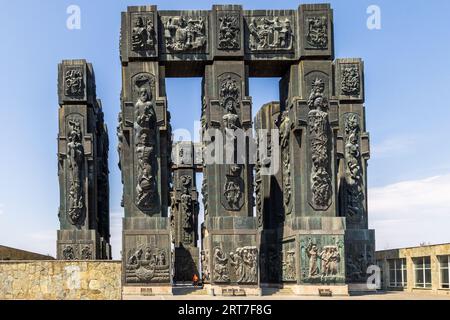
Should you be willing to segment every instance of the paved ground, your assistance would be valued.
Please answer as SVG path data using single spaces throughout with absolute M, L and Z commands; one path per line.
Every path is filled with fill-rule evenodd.
M 205 294 L 197 295 L 193 294 L 185 295 L 163 296 L 152 296 L 142 297 L 132 296 L 124 297 L 125 300 L 235 300 L 233 301 L 240 300 L 450 300 L 450 295 L 442 295 L 422 293 L 392 292 L 379 292 L 372 294 L 361 294 L 342 297 L 328 297 L 306 296 L 278 295 L 279 294 L 256 297 L 255 296 L 243 297 L 226 297 L 210 296 Z

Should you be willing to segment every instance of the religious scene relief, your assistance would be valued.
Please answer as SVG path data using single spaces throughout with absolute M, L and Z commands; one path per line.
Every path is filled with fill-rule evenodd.
M 344 152 L 345 164 L 345 196 L 345 215 L 351 219 L 361 219 L 364 212 L 364 184 L 361 160 L 360 139 L 360 123 L 359 116 L 355 113 L 346 113 L 344 116 L 344 123 L 345 133 L 344 138 L 345 148 Z
M 85 163 L 84 147 L 83 146 L 82 137 L 81 120 L 78 118 L 68 119 L 68 131 L 67 156 L 68 178 L 68 213 L 69 221 L 74 225 L 79 226 L 83 224 L 85 216 L 84 189 L 84 182 L 83 175 Z
M 249 47 L 249 51 L 275 51 L 279 50 L 284 51 L 288 51 L 293 49 L 293 43 L 294 39 L 292 26 L 290 17 L 280 17 L 277 16 L 273 17 L 248 17 Z
M 300 244 L 302 257 L 302 280 L 306 283 L 340 283 L 345 281 L 343 262 L 344 261 L 343 250 L 344 245 L 342 240 L 331 237 L 328 239 L 318 239 L 310 238 L 302 240 Z M 323 236 L 327 238 L 331 236 Z
M 229 259 L 220 247 L 215 247 L 213 253 L 213 281 L 218 283 L 223 282 L 230 282 L 229 270 L 228 263 Z
M 156 148 L 157 122 L 152 93 L 152 86 L 151 82 L 155 80 L 150 75 L 142 74 L 135 79 L 134 83 L 138 96 L 135 106 L 135 150 L 137 163 L 136 167 L 137 171 L 136 198 L 135 199 L 136 204 L 141 210 L 154 212 L 158 210 L 158 201 L 154 200 L 158 197 L 157 182 L 156 177 L 157 171 Z
M 140 283 L 165 282 L 169 281 L 170 275 L 170 270 L 168 253 L 166 249 L 160 249 L 156 247 L 142 245 L 135 249 L 128 252 L 125 267 L 126 283 Z
M 356 97 L 360 95 L 360 77 L 359 66 L 356 64 L 342 64 L 341 67 L 341 94 L 348 96 L 356 96 Z
M 171 53 L 190 53 L 205 52 L 207 43 L 207 33 L 206 18 L 201 16 L 197 17 L 175 16 L 168 17 L 162 17 L 164 29 L 164 38 L 166 50 Z
M 132 50 L 136 52 L 151 51 L 155 50 L 156 40 L 156 34 L 153 20 L 152 16 L 146 15 L 134 15 L 132 19 L 131 40 L 131 46 Z
M 328 117 L 328 101 L 324 95 L 325 87 L 324 81 L 320 78 L 316 78 L 313 83 L 311 92 L 307 103 L 310 110 L 308 114 L 308 124 L 311 160 L 310 190 L 311 194 L 310 201 L 311 206 L 316 210 L 327 210 L 331 204 L 333 191 L 330 170 L 330 153 L 329 149 L 330 137 L 330 129 Z
M 308 45 L 307 49 L 317 49 L 326 50 L 328 47 L 328 20 L 326 16 L 310 16 L 305 19 L 306 41 Z
M 231 13 L 226 13 L 219 15 L 219 25 L 218 48 L 222 50 L 239 50 L 240 48 L 241 31 L 240 28 L 240 18 L 239 14 Z
M 85 87 L 83 73 L 82 68 L 71 68 L 66 70 L 64 79 L 65 95 L 71 97 L 79 97 L 84 95 L 84 89 Z

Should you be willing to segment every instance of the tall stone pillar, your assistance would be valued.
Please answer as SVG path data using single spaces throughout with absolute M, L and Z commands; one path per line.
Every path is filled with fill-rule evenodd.
M 123 202 L 125 214 L 123 221 L 123 246 L 122 251 L 124 294 L 140 294 L 142 286 L 155 293 L 171 293 L 170 285 L 172 276 L 170 226 L 168 215 L 170 172 L 171 129 L 165 90 L 165 68 L 158 63 L 158 23 L 156 6 L 142 6 L 140 7 L 129 7 L 127 12 L 122 13 L 121 46 L 122 77 L 123 83 L 121 99 L 122 103 L 119 130 L 119 141 L 120 163 L 124 186 Z
M 283 225 L 285 219 L 283 205 L 283 192 L 282 188 L 283 184 L 281 166 L 281 155 L 279 145 L 279 124 L 281 120 L 280 106 L 280 102 L 272 102 L 263 105 L 256 115 L 254 123 L 258 149 L 255 170 L 255 184 L 256 204 L 255 202 L 257 220 L 258 234 L 260 238 L 260 280 L 262 285 L 273 283 L 280 283 L 282 266 L 279 257 L 279 253 L 282 249 L 277 230 Z M 272 168 L 270 172 L 268 168 Z
M 243 14 L 241 6 L 213 6 L 212 15 L 213 19 L 212 41 L 214 60 L 211 65 L 206 65 L 203 81 L 203 140 L 205 141 L 203 159 L 203 173 L 204 177 L 202 190 L 206 205 L 202 236 L 202 257 L 203 279 L 207 287 L 214 289 L 216 294 L 252 294 L 259 293 L 259 245 L 257 240 L 256 219 L 253 215 L 253 167 L 249 160 L 249 145 L 246 137 L 252 139 L 251 99 L 248 95 L 248 76 L 247 67 L 244 62 L 243 31 Z
M 174 163 L 172 167 L 173 175 L 173 188 L 171 194 L 171 214 L 170 218 L 171 222 L 172 236 L 172 241 L 175 247 L 174 265 L 175 269 L 174 279 L 177 283 L 184 282 L 192 283 L 194 275 L 200 276 L 199 269 L 199 249 L 197 245 L 198 237 L 198 219 L 199 207 L 196 177 L 196 173 L 197 167 L 194 160 L 195 155 L 194 150 L 194 146 L 192 142 L 178 142 L 174 145 L 173 154 Z
M 91 64 L 83 60 L 64 60 L 58 67 L 59 124 L 58 145 L 58 171 L 60 190 L 60 206 L 59 211 L 60 229 L 57 233 L 57 258 L 67 260 L 111 259 L 111 250 L 109 242 L 109 195 L 108 172 L 108 144 L 107 129 L 103 119 L 103 115 L 101 103 L 96 97 L 94 72 Z
M 340 203 L 340 215 L 346 218 L 347 229 L 345 234 L 346 252 L 346 268 L 347 280 L 352 290 L 367 290 L 366 284 L 368 275 L 367 270 L 368 266 L 375 264 L 375 231 L 368 229 L 367 190 L 367 162 L 370 157 L 369 135 L 366 131 L 364 99 L 364 65 L 361 59 L 338 59 L 334 62 L 336 97 L 339 101 L 339 114 L 338 153 L 340 157 L 339 166 L 339 179 L 338 183 Z

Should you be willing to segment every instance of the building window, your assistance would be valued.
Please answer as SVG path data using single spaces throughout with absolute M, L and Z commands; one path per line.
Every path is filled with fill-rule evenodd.
M 388 260 L 389 270 L 389 286 L 392 287 L 406 287 L 407 285 L 407 278 L 406 259 L 404 258 L 402 259 L 392 259 Z
M 450 285 L 449 277 L 450 279 L 450 256 L 439 256 L 440 274 L 440 288 L 444 289 L 448 289 L 450 288 L 449 283 Z
M 420 288 L 431 288 L 432 284 L 431 283 L 431 261 L 430 257 L 419 257 L 421 258 L 417 258 L 413 259 L 414 263 L 415 277 L 415 287 Z

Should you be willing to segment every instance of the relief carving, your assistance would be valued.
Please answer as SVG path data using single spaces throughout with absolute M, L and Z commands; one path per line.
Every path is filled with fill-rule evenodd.
M 321 50 L 327 49 L 328 45 L 328 20 L 326 16 L 313 16 L 306 18 L 306 33 L 307 31 L 306 38 L 307 43 L 311 48 L 318 49 L 323 49 Z
M 360 138 L 360 125 L 359 116 L 354 113 L 349 113 L 344 116 L 345 136 L 345 180 L 346 186 L 345 201 L 346 215 L 352 218 L 361 218 L 364 212 L 364 196 L 363 175 L 361 161 L 361 155 L 359 142 Z
M 81 253 L 81 260 L 92 260 L 93 258 L 93 256 L 91 246 L 87 245 L 86 245 L 82 248 Z
M 152 99 L 151 86 L 149 83 L 151 81 L 148 75 L 140 75 L 135 81 L 136 91 L 140 94 L 135 105 L 135 137 L 136 144 L 135 149 L 137 165 L 136 205 L 141 209 L 147 211 L 153 211 L 157 210 L 157 199 L 158 195 L 156 177 L 157 166 L 156 155 L 156 131 L 157 127 L 156 122 L 156 115 Z
M 360 81 L 359 66 L 356 64 L 348 64 L 346 65 L 342 65 L 341 68 L 342 79 L 341 80 L 341 90 L 343 95 L 350 96 L 359 96 L 360 92 Z
M 194 231 L 193 216 L 193 207 L 194 205 L 192 197 L 190 193 L 190 189 L 192 181 L 192 178 L 189 176 L 181 176 L 181 182 L 183 190 L 183 193 L 180 198 L 180 211 L 182 218 L 182 222 L 183 236 L 182 241 L 186 244 L 192 244 L 194 240 L 194 234 L 193 236 Z
M 240 23 L 239 14 L 226 13 L 219 17 L 219 37 L 218 48 L 222 50 L 240 50 Z
M 167 51 L 174 53 L 187 53 L 192 52 L 205 51 L 207 39 L 205 22 L 203 17 L 188 17 L 179 16 L 175 17 L 163 17 L 165 44 Z
M 131 250 L 127 256 L 126 267 L 125 265 L 126 273 L 126 283 L 161 282 L 166 282 L 170 280 L 170 268 L 169 261 L 166 249 L 161 249 L 154 247 L 146 246 L 142 246 L 136 249 Z
M 313 208 L 317 210 L 326 210 L 331 205 L 332 195 L 332 184 L 330 172 L 329 138 L 330 134 L 328 115 L 328 104 L 327 100 L 324 96 L 325 85 L 322 79 L 317 78 L 312 85 L 312 91 L 308 100 L 308 105 L 310 109 L 308 116 L 309 137 L 312 166 L 310 180 L 311 185 L 310 190 L 312 195 L 310 201 Z
M 64 82 L 65 86 L 65 95 L 67 96 L 76 97 L 83 96 L 84 94 L 84 85 L 83 72 L 81 68 L 73 68 L 66 70 Z
M 205 283 L 206 283 L 210 282 L 211 278 L 210 280 L 209 259 L 209 251 L 207 250 L 202 250 L 201 252 L 201 256 L 202 274 L 202 282 Z
M 291 131 L 293 124 L 290 120 L 288 111 L 283 111 L 281 119 L 280 128 L 280 142 L 282 157 L 282 163 L 283 185 L 283 199 L 285 214 L 288 215 L 292 213 L 292 207 L 291 203 L 292 197 L 292 190 L 291 183 L 292 185 L 291 171 L 290 148 L 290 137 Z
M 73 246 L 65 246 L 62 252 L 63 260 L 76 260 L 75 250 L 74 250 Z
M 297 275 L 296 269 L 295 254 L 295 250 L 289 250 L 285 252 L 283 252 L 282 271 L 282 280 L 286 282 L 295 281 L 296 281 L 296 273 Z
M 242 165 L 230 165 L 226 177 L 226 182 L 224 188 L 224 195 L 226 202 L 225 209 L 232 211 L 238 211 L 243 205 L 243 196 L 244 182 L 241 176 L 242 170 Z
M 341 282 L 345 281 L 344 272 L 344 267 L 341 262 L 343 255 L 343 241 L 335 238 L 328 239 L 326 238 L 319 238 L 317 239 L 309 238 L 301 241 L 302 261 L 302 277 L 304 282 L 311 283 L 328 283 Z
M 138 52 L 154 50 L 156 42 L 156 35 L 153 21 L 152 17 L 148 16 L 135 16 L 133 20 L 133 25 L 131 39 L 131 46 L 133 51 Z
M 258 269 L 258 264 L 257 259 L 258 251 L 256 247 L 252 246 L 242 247 L 236 249 L 235 252 L 230 252 L 229 256 L 231 265 L 234 269 L 237 283 L 257 283 Z
M 291 20 L 287 17 L 280 21 L 280 17 L 273 17 L 273 19 L 266 17 L 260 17 L 258 18 L 252 17 L 249 26 L 248 24 L 249 32 L 249 49 L 252 51 L 266 51 L 287 50 L 291 50 L 293 47 L 293 32 L 291 24 Z
M 67 156 L 69 188 L 68 199 L 68 217 L 71 224 L 79 226 L 83 223 L 84 217 L 84 198 L 83 177 L 84 161 L 85 163 L 84 148 L 82 142 L 82 133 L 80 120 L 76 119 L 68 120 L 68 124 L 69 134 L 68 132 Z
M 213 264 L 214 272 L 214 282 L 230 282 L 228 266 L 228 258 L 221 248 L 217 247 L 214 250 Z

